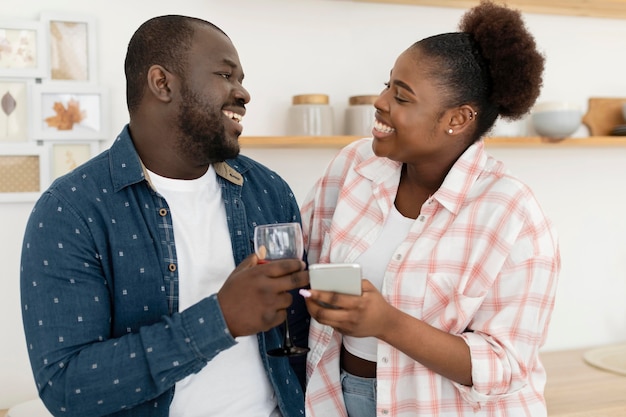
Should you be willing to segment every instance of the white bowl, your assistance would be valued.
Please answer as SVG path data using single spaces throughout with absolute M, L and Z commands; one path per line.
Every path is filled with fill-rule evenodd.
M 536 105 L 531 112 L 532 125 L 537 134 L 543 137 L 558 139 L 566 138 L 573 134 L 581 126 L 583 114 L 581 107 L 573 103 L 561 102 L 544 102 Z

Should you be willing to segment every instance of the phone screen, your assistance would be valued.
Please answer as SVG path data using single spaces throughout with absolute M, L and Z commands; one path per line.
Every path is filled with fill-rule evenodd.
M 316 290 L 329 291 L 352 295 L 361 295 L 361 268 L 359 264 L 341 263 L 343 264 L 313 264 L 309 266 L 309 275 L 311 288 Z

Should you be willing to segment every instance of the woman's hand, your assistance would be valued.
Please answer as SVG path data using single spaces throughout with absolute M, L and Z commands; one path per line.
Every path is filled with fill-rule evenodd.
M 345 335 L 360 337 L 372 336 L 384 341 L 429 368 L 445 377 L 464 385 L 472 386 L 471 361 L 469 347 L 460 336 L 447 333 L 401 311 L 389 304 L 375 287 L 368 280 L 362 280 L 362 296 L 346 295 L 332 292 L 311 290 L 299 290 L 306 299 L 307 307 L 312 317 L 320 323 L 330 326 Z
M 362 283 L 362 295 L 358 296 L 318 290 L 306 290 L 300 292 L 306 299 L 307 308 L 312 317 L 320 323 L 330 326 L 345 335 L 360 337 L 371 336 L 381 338 L 385 330 L 390 326 L 386 325 L 397 310 L 388 303 L 381 294 L 369 281 L 364 279 Z

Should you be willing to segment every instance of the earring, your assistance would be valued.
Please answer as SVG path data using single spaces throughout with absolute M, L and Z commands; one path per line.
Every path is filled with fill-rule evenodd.
M 448 129 L 448 134 L 452 134 L 453 133 L 453 129 L 449 128 L 451 129 Z

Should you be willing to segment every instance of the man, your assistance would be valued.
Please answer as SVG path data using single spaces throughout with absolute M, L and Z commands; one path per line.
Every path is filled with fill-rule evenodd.
M 279 326 L 288 315 L 296 343 L 305 344 L 309 321 L 301 298 L 288 293 L 309 283 L 302 260 L 286 260 L 257 265 L 251 242 L 255 224 L 300 221 L 298 206 L 288 185 L 271 170 L 239 154 L 238 139 L 249 93 L 241 85 L 244 75 L 236 50 L 227 35 L 209 22 L 182 16 L 163 16 L 146 21 L 130 40 L 125 63 L 130 124 L 123 129 L 110 149 L 55 182 L 39 199 L 27 224 L 22 255 L 21 280 L 24 325 L 32 368 L 41 398 L 53 415 L 72 416 L 294 416 L 303 414 L 303 360 L 293 370 L 286 358 L 270 358 L 265 352 L 283 342 Z

